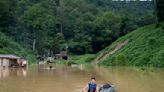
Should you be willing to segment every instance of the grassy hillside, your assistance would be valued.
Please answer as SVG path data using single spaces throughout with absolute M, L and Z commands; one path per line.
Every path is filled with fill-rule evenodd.
M 109 56 L 102 60 L 100 58 L 99 63 L 100 65 L 104 65 L 108 66 L 113 65 L 111 66 L 120 65 L 126 65 L 143 66 L 147 66 L 160 67 L 164 67 L 164 23 L 163 25 L 162 22 L 160 27 L 156 27 L 156 25 L 151 25 L 140 28 L 134 31 L 119 39 L 111 45 L 107 47 L 103 50 L 98 53 L 96 57 L 107 54 L 106 53 L 111 51 L 119 44 L 124 41 L 128 40 L 128 43 L 120 49 L 115 52 L 114 54 L 108 55 Z
M 33 52 L 30 51 L 22 47 L 17 43 L 15 42 L 10 38 L 6 36 L 2 33 L 0 31 L 0 54 L 13 54 L 17 55 L 26 59 L 30 62 L 35 62 L 36 60 L 35 56 L 34 56 Z

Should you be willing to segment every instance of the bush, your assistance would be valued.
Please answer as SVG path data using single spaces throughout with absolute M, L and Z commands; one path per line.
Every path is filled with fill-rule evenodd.
M 127 60 L 124 54 L 121 54 L 116 57 L 116 61 L 118 64 L 116 65 L 127 65 Z
M 148 47 L 152 48 L 153 49 L 157 47 L 158 45 L 158 43 L 155 37 L 149 37 L 148 40 Z
M 153 64 L 157 67 L 164 67 L 164 50 L 159 51 L 155 56 L 154 54 L 154 58 L 152 60 Z

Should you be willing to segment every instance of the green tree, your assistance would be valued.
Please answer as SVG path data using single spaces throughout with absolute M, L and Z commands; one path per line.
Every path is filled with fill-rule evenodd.
M 121 20 L 119 15 L 109 12 L 106 13 L 105 13 L 102 15 L 97 17 L 94 22 L 96 25 L 96 27 L 92 34 L 92 47 L 94 48 L 94 52 L 96 52 L 102 49 L 113 42 L 115 40 L 119 37 L 120 29 Z
M 156 0 L 157 11 L 158 21 L 160 22 L 164 20 L 164 15 L 163 17 L 164 13 L 164 1 L 162 0 Z
M 45 43 L 46 37 L 49 35 L 47 35 L 49 31 L 55 31 L 52 29 L 55 29 L 55 19 L 52 14 L 39 4 L 36 4 L 34 5 L 27 11 L 25 13 L 21 18 L 21 20 L 25 27 L 28 28 L 28 33 L 32 34 L 31 35 L 31 37 L 33 49 L 35 49 L 35 46 L 39 54 L 43 54 L 44 50 Z
M 12 33 L 12 31 L 13 25 L 14 27 L 17 22 L 17 17 L 16 12 L 17 8 L 17 4 L 16 0 L 0 0 L 0 25 L 1 31 L 2 31 L 6 33 L 11 35 Z

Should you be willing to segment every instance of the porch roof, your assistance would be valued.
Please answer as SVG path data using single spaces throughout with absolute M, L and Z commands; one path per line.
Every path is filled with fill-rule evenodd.
M 9 54 L 0 54 L 0 58 L 4 58 L 15 59 L 20 59 L 22 57 L 15 56 L 17 55 Z

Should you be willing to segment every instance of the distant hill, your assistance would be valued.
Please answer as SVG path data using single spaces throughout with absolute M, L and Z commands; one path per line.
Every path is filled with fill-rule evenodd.
M 119 65 L 123 65 L 144 66 L 163 67 L 164 67 L 164 24 L 162 23 L 161 22 L 160 27 L 158 27 L 155 25 L 151 25 L 140 28 L 120 38 L 115 42 L 111 45 L 107 47 L 103 50 L 99 52 L 94 60 L 94 62 L 98 63 L 101 65 L 112 66 Z
M 26 59 L 30 62 L 32 62 L 36 61 L 36 59 L 34 53 L 35 52 L 32 52 L 24 48 L 13 40 L 1 32 L 0 33 L 0 54 L 14 54 Z

